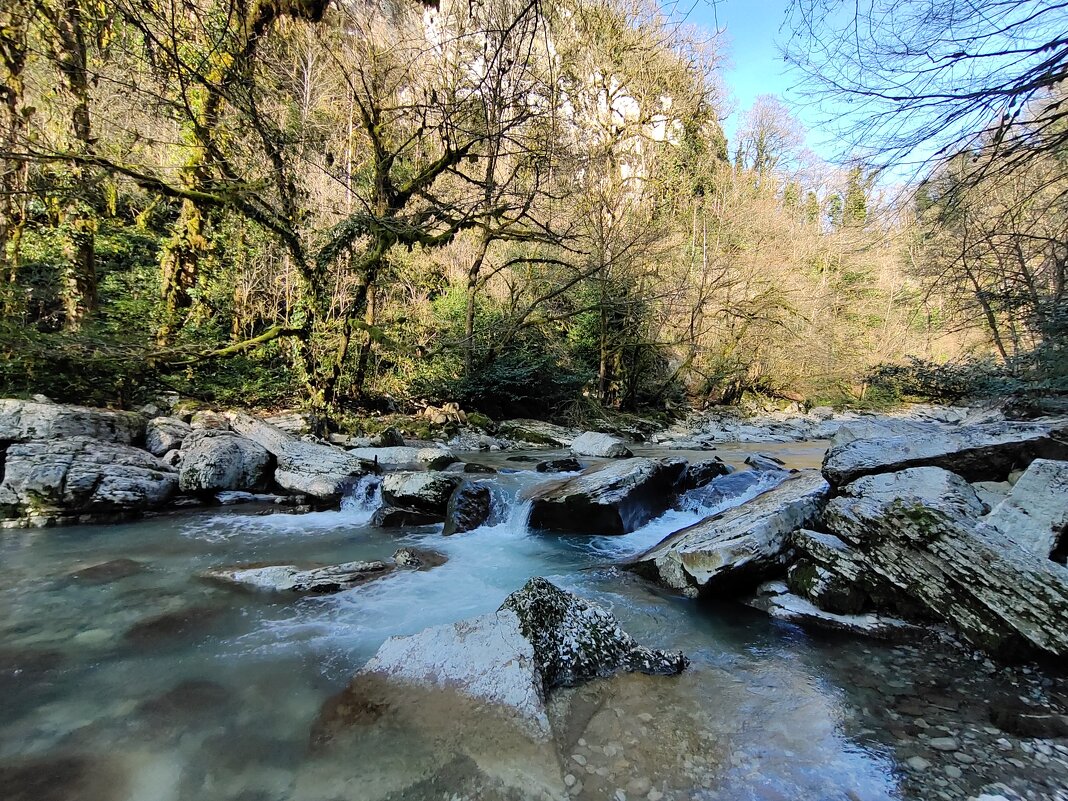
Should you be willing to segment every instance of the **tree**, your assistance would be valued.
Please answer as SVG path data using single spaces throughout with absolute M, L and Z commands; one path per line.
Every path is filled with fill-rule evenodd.
M 1061 0 L 950 0 L 934 3 L 923 0 L 871 0 L 855 3 L 842 0 L 793 0 L 786 23 L 791 35 L 786 47 L 787 58 L 807 76 L 810 94 L 823 101 L 828 121 L 839 119 L 848 149 L 888 163 L 921 165 L 980 148 L 987 169 L 999 169 L 1041 153 L 1055 153 L 1068 145 L 1068 100 L 1062 86 L 1068 75 L 1068 41 L 1063 24 L 1068 5 Z
M 738 139 L 735 156 L 736 164 L 761 176 L 775 171 L 788 172 L 794 166 L 804 139 L 804 132 L 797 120 L 780 100 L 773 95 L 764 94 L 758 97 L 743 116 L 737 135 Z

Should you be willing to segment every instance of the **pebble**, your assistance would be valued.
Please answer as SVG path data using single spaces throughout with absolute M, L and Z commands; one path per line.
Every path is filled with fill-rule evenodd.
M 627 801 L 627 797 L 625 792 L 621 789 L 617 789 L 614 795 L 615 801 Z
M 959 762 L 963 764 L 971 764 L 975 763 L 976 759 L 972 756 L 968 754 L 962 752 L 958 752 L 954 754 L 954 758 Z
M 662 792 L 656 789 L 651 789 L 646 797 L 648 801 L 661 801 L 665 795 Z
M 951 737 L 932 738 L 929 743 L 930 747 L 936 750 L 946 752 L 959 750 L 959 745 L 957 740 Z
M 626 787 L 626 791 L 636 797 L 640 797 L 648 793 L 651 788 L 651 783 L 649 779 L 642 777 L 636 777 L 629 782 Z
M 996 740 L 996 744 L 999 749 L 1003 751 L 1011 751 L 1013 747 L 1010 741 L 1003 737 Z
M 921 729 L 926 729 L 930 728 L 929 724 L 922 718 L 916 718 L 913 722 L 915 726 Z
M 954 765 L 947 765 L 944 770 L 945 774 L 952 779 L 958 779 L 962 777 L 962 773 L 961 769 Z
M 918 772 L 924 771 L 929 768 L 931 763 L 919 756 L 913 756 L 908 759 L 906 763 L 909 768 Z
M 586 757 L 580 754 L 573 754 L 571 758 L 576 763 L 581 766 L 586 765 L 587 761 Z
M 567 787 L 572 787 L 576 783 L 577 779 L 573 774 L 568 774 L 564 776 L 564 782 Z

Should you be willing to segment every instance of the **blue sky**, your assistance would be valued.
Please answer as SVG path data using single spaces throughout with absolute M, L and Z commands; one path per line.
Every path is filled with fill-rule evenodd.
M 834 144 L 820 128 L 818 116 L 791 89 L 799 78 L 784 61 L 778 47 L 789 35 L 783 26 L 790 0 L 680 0 L 679 14 L 688 12 L 687 21 L 713 33 L 717 27 L 724 31 L 725 50 L 729 64 L 724 72 L 724 80 L 735 105 L 734 113 L 725 121 L 724 127 L 732 147 L 739 116 L 762 94 L 776 94 L 789 107 L 806 128 L 806 145 L 828 161 L 836 155 Z

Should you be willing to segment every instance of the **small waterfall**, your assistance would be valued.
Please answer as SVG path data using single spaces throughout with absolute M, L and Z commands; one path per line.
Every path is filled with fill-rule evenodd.
M 374 513 L 382 504 L 381 486 L 382 482 L 381 477 L 376 475 L 367 475 L 362 477 L 353 485 L 342 499 L 340 506 L 342 512 L 356 524 L 367 524 Z

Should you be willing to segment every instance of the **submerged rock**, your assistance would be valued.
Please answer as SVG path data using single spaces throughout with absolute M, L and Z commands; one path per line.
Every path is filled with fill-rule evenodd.
M 115 761 L 106 755 L 72 755 L 66 754 L 0 760 L 0 783 L 5 801 L 117 801 L 128 797 L 128 777 Z
M 144 572 L 146 567 L 141 562 L 127 558 L 119 558 L 105 562 L 78 569 L 70 573 L 69 577 L 81 582 L 90 583 L 105 584 Z
M 186 423 L 176 418 L 168 417 L 157 417 L 149 420 L 146 427 L 145 442 L 146 450 L 156 456 L 162 457 L 171 450 L 179 449 L 184 439 L 192 432 L 192 428 Z
M 933 466 L 862 478 L 845 487 L 841 496 L 830 501 L 824 513 L 825 526 L 862 554 L 869 570 L 923 607 L 933 617 L 948 622 L 973 644 L 1011 658 L 1038 652 L 1062 657 L 1068 654 L 1068 569 L 1018 547 L 1006 547 L 1006 538 L 993 528 L 977 525 L 985 507 L 968 484 L 958 476 Z
M 384 718 L 411 716 L 425 701 L 423 691 L 433 690 L 436 703 L 451 703 L 478 725 L 488 717 L 503 717 L 530 738 L 547 741 L 552 733 L 544 704 L 549 690 L 626 670 L 665 675 L 680 673 L 689 662 L 682 654 L 649 650 L 635 643 L 608 612 L 537 577 L 507 598 L 497 612 L 447 625 L 432 627 L 413 635 L 389 638 L 340 695 L 328 702 L 315 727 L 315 740 L 323 742 L 350 725 L 368 725 Z M 458 697 L 477 704 L 475 712 L 447 699 Z
M 357 561 L 335 565 L 303 569 L 293 565 L 279 565 L 255 566 L 208 571 L 204 574 L 205 578 L 254 590 L 276 592 L 289 592 L 307 594 L 328 594 L 350 589 L 386 575 L 394 570 L 396 566 L 380 561 Z
M 443 535 L 449 535 L 469 532 L 483 525 L 489 520 L 492 510 L 492 497 L 490 487 L 484 483 L 465 482 L 452 493 L 447 505 Z
M 531 497 L 532 503 L 529 525 L 534 529 L 580 534 L 622 534 L 631 532 L 670 506 L 675 496 L 675 488 L 686 467 L 685 460 L 674 458 L 632 458 L 586 469 L 579 475 L 535 488 Z
M 145 418 L 137 413 L 14 399 L 0 399 L 0 443 L 63 439 L 77 437 L 87 437 L 106 442 L 127 445 L 136 445 L 143 441 L 145 433 Z
M 174 470 L 147 452 L 129 446 L 81 436 L 49 441 L 18 443 L 8 446 L 0 492 L 0 516 L 69 517 L 133 513 L 161 505 L 170 499 L 177 489 L 178 477 Z
M 607 434 L 594 432 L 585 432 L 573 440 L 570 446 L 572 453 L 578 456 L 585 456 L 605 458 L 628 458 L 634 455 L 622 440 Z
M 923 436 L 901 436 L 856 440 L 831 448 L 822 467 L 825 476 L 836 488 L 868 475 L 896 472 L 910 468 L 929 466 L 947 469 L 970 481 L 1003 480 L 1014 470 L 1025 467 L 1037 458 L 1068 459 L 1068 424 L 994 423 L 953 429 L 932 430 Z
M 179 472 L 179 487 L 183 492 L 196 493 L 213 493 L 225 491 L 251 491 L 265 488 L 271 479 L 271 467 L 273 459 L 266 449 L 251 440 L 227 430 L 205 429 L 193 431 L 182 442 Z
M 632 560 L 628 568 L 665 585 L 691 595 L 706 591 L 727 591 L 758 583 L 770 573 L 783 567 L 786 561 L 787 537 L 792 531 L 812 524 L 818 516 L 829 494 L 829 487 L 816 470 L 799 472 L 783 481 L 780 485 L 757 496 L 748 502 L 673 533 L 651 549 Z
M 996 529 L 1024 548 L 1039 556 L 1048 557 L 1063 543 L 1068 532 L 1068 461 L 1036 459 L 1013 486 L 1008 496 L 1003 500 L 984 518 L 983 523 Z
M 124 638 L 129 644 L 141 647 L 160 648 L 182 644 L 205 634 L 218 624 L 223 611 L 219 606 L 195 605 L 178 610 L 166 612 L 145 618 L 131 626 L 124 634 Z
M 372 470 L 374 465 L 338 448 L 300 440 L 263 421 L 243 413 L 231 413 L 230 418 L 232 427 L 236 432 L 260 445 L 277 458 L 274 480 L 279 486 L 289 491 L 308 495 L 324 500 L 338 500 L 358 477 Z

